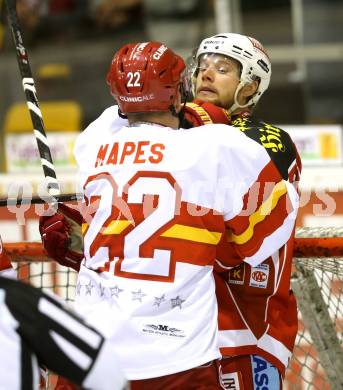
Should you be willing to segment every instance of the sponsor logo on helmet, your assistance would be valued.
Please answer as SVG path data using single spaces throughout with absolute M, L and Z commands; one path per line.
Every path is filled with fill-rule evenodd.
M 161 45 L 156 51 L 153 55 L 153 59 L 158 60 L 160 59 L 164 52 L 168 49 L 165 45 Z
M 131 51 L 130 59 L 134 59 L 139 56 L 144 49 L 147 45 L 150 42 L 144 42 L 140 44 L 135 46 L 132 52 Z
M 264 61 L 261 59 L 260 58 L 257 62 L 258 65 L 267 73 L 269 73 L 270 70 L 268 66 L 265 61 Z
M 225 41 L 221 40 L 206 40 L 204 43 L 204 45 L 209 44 L 221 44 Z
M 260 51 L 269 59 L 269 57 L 265 49 L 260 42 L 253 38 L 252 37 L 248 37 L 248 38 L 251 42 L 254 47 L 255 48 Z
M 140 44 L 136 49 L 138 51 L 143 51 L 143 49 L 147 46 L 149 42 L 144 42 Z
M 145 95 L 136 97 L 122 96 L 120 94 L 119 98 L 121 101 L 128 102 L 132 102 L 132 103 L 148 101 L 154 99 L 154 94 L 148 94 L 150 95 Z

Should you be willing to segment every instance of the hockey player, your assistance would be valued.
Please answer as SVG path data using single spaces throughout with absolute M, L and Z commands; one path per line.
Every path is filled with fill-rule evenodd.
M 290 288 L 290 280 L 294 235 L 293 233 L 289 240 L 276 252 L 262 262 L 245 262 L 230 271 L 222 277 L 216 277 L 216 285 L 219 308 L 219 344 L 226 359 L 221 360 L 223 379 L 228 388 L 243 389 L 254 389 L 268 384 L 268 390 L 278 390 L 293 349 L 297 331 L 297 314 L 295 298 Z M 186 118 L 191 122 L 190 126 L 213 122 L 230 123 L 244 134 L 264 147 L 283 178 L 297 187 L 300 178 L 301 162 L 295 146 L 287 132 L 277 127 L 254 117 L 253 110 L 262 95 L 268 88 L 271 75 L 271 65 L 268 55 L 260 42 L 253 38 L 238 34 L 224 33 L 204 39 L 197 50 L 195 61 L 194 82 L 195 101 L 187 106 Z
M 226 229 L 231 233 L 230 251 L 224 251 L 220 258 L 221 264 L 228 267 L 239 265 L 243 260 L 259 263 L 286 242 L 293 231 L 298 197 L 294 187 L 282 178 L 265 149 L 236 129 L 221 125 L 203 126 L 193 130 L 177 131 L 181 106 L 180 90 L 184 62 L 162 43 L 145 43 L 123 46 L 114 57 L 108 77 L 108 81 L 121 111 L 129 120 L 118 118 L 116 106 L 110 107 L 79 136 L 75 148 L 75 156 L 80 169 L 80 181 L 88 211 L 84 216 L 84 255 L 77 284 L 77 307 L 88 319 L 96 323 L 116 340 L 125 374 L 131 380 L 131 389 L 222 388 L 217 376 L 217 307 L 212 273 L 217 250 L 224 240 Z M 53 216 L 41 218 L 40 229 L 45 246 L 55 258 L 53 241 L 57 234 L 66 244 L 67 218 Z M 245 212 L 242 200 L 253 186 L 257 192 L 256 207 Z M 266 178 L 275 184 L 266 186 Z M 267 192 L 267 204 L 262 198 Z M 241 241 L 242 235 L 249 238 Z

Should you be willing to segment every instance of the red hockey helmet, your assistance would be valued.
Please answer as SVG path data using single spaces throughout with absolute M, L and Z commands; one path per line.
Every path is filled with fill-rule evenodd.
M 161 43 L 157 42 L 143 42 L 145 43 L 130 44 L 123 46 L 114 56 L 107 77 L 107 82 L 110 86 L 111 93 L 117 101 L 120 109 L 124 114 L 129 113 L 156 111 L 167 111 L 174 105 L 177 95 L 177 91 L 183 77 L 182 74 L 185 68 L 185 64 L 182 58 L 176 54 L 170 49 Z

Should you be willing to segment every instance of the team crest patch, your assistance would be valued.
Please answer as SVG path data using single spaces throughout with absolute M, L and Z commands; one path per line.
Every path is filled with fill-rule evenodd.
M 251 270 L 250 281 L 249 286 L 253 287 L 262 288 L 266 288 L 268 283 L 269 275 L 269 265 L 267 264 L 261 264 L 256 267 L 252 267 Z
M 244 284 L 245 269 L 244 264 L 243 264 L 238 267 L 236 267 L 230 270 L 229 273 L 228 282 L 232 284 Z
M 229 373 L 221 374 L 222 383 L 225 389 L 228 390 L 243 390 L 242 382 L 240 372 L 232 372 L 234 373 Z

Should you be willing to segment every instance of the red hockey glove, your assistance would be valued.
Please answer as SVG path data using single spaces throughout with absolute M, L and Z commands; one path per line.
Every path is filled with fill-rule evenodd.
M 2 243 L 1 236 L 0 238 L 0 273 L 3 271 L 7 270 L 12 269 L 12 265 L 10 259 L 5 250 Z
M 203 102 L 197 99 L 190 103 L 186 103 L 184 115 L 185 119 L 195 127 L 207 124 L 219 123 L 224 124 L 231 124 L 231 118 L 227 110 L 208 102 Z
M 63 204 L 58 204 L 58 210 L 53 216 L 41 216 L 39 222 L 39 229 L 44 247 L 47 251 L 48 255 L 60 264 L 64 266 L 70 267 L 79 272 L 81 262 L 83 258 L 83 240 L 81 228 L 82 226 L 82 215 L 76 210 Z
M 57 384 L 56 385 L 55 390 L 78 390 L 81 389 L 77 386 L 73 384 L 67 379 L 60 376 L 58 376 Z

